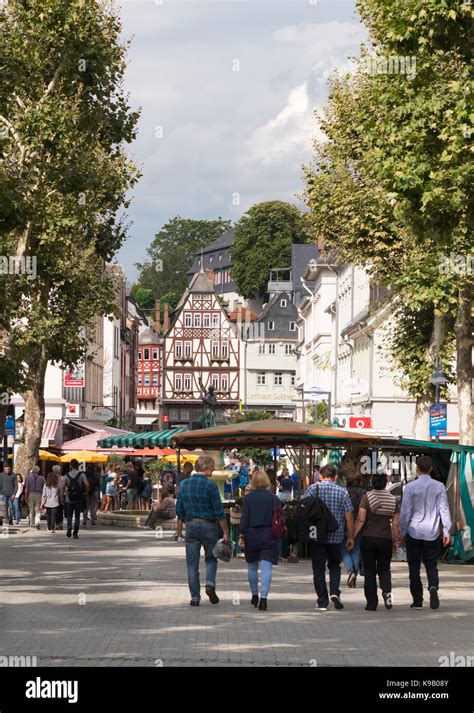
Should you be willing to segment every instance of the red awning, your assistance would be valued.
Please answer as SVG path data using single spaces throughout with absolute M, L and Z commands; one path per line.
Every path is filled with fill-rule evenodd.
M 59 420 L 53 419 L 45 419 L 43 424 L 42 437 L 41 435 L 42 440 L 49 441 L 54 440 L 59 423 Z

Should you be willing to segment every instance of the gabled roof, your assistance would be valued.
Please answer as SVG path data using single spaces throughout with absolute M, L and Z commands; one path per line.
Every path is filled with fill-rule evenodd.
M 195 274 L 188 285 L 187 292 L 190 293 L 213 293 L 215 292 L 214 288 L 212 284 L 205 273 L 202 271 Z
M 158 334 L 155 330 L 150 327 L 148 327 L 139 333 L 138 342 L 139 345 L 152 344 L 157 344 L 160 342 L 160 338 Z
M 294 312 L 296 313 L 296 308 L 294 306 L 290 296 L 284 292 L 275 294 L 264 307 L 258 317 L 258 321 L 264 320 L 277 302 L 282 299 L 287 299 L 287 305 L 290 306 L 290 305 L 294 307 Z
M 235 228 L 229 228 L 218 238 L 209 245 L 204 248 L 203 251 L 204 254 L 217 250 L 227 248 L 232 246 L 234 242 L 235 236 Z

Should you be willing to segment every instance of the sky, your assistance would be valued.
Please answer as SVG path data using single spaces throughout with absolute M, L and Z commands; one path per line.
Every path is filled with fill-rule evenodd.
M 173 216 L 209 220 L 219 216 L 236 221 L 254 203 L 269 200 L 284 200 L 303 206 L 298 197 L 303 187 L 302 166 L 311 161 L 313 137 L 322 137 L 314 113 L 323 107 L 327 98 L 327 79 L 334 69 L 346 70 L 367 34 L 355 11 L 355 0 L 128 0 L 119 0 L 125 37 L 132 39 L 125 82 L 133 109 L 141 108 L 137 140 L 127 150 L 144 174 L 133 191 L 128 215 L 131 223 L 128 239 L 118 256 L 131 282 L 138 278 L 134 263 L 143 261 L 155 233 Z

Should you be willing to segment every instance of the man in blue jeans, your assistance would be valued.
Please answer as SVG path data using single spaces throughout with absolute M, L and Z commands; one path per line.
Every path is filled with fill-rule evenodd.
M 204 546 L 206 569 L 206 585 L 205 590 L 212 604 L 217 604 L 219 599 L 216 593 L 216 583 L 217 561 L 213 554 L 213 549 L 219 537 L 218 530 L 218 523 L 222 528 L 224 540 L 229 541 L 228 527 L 217 485 L 210 479 L 215 468 L 215 460 L 208 456 L 201 456 L 195 464 L 195 473 L 180 484 L 176 510 L 178 518 L 186 524 L 185 541 L 189 588 L 191 593 L 190 606 L 199 606 L 201 598 L 199 568 L 201 546 Z

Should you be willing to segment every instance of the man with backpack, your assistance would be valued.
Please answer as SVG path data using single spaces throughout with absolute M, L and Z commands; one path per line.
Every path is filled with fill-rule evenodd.
M 353 508 L 347 491 L 335 484 L 337 472 L 333 465 L 327 464 L 320 471 L 320 482 L 310 486 L 301 504 L 304 507 L 309 505 L 314 516 L 310 518 L 308 538 L 310 542 L 314 585 L 317 596 L 317 611 L 326 611 L 329 604 L 329 597 L 337 610 L 344 609 L 340 598 L 341 558 L 341 545 L 347 528 L 346 550 L 350 551 L 354 546 L 354 527 Z M 329 596 L 326 581 L 326 564 L 329 570 Z
M 71 537 L 72 529 L 72 520 L 74 514 L 74 528 L 73 535 L 74 539 L 78 539 L 78 535 L 80 524 L 83 496 L 87 497 L 89 490 L 89 483 L 84 472 L 78 472 L 79 463 L 74 458 L 71 462 L 71 470 L 63 476 L 61 484 L 61 502 L 65 504 L 65 508 L 67 523 L 67 537 Z

